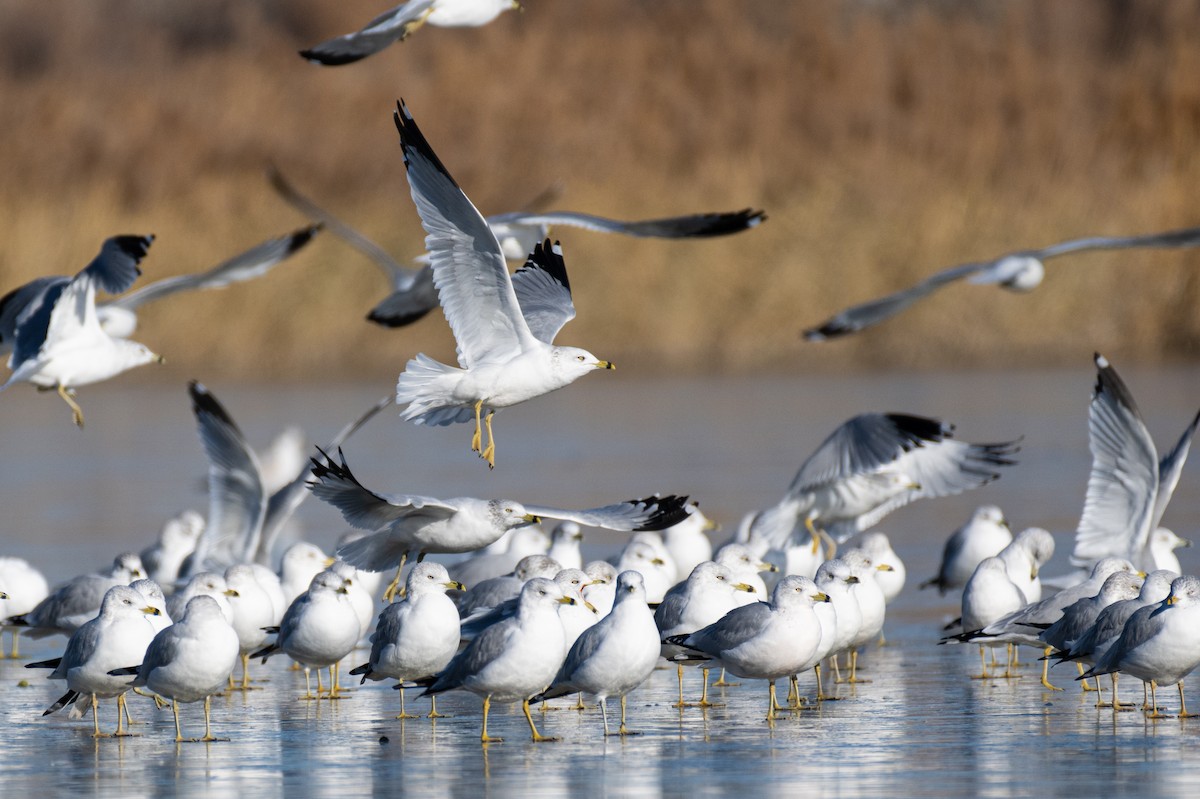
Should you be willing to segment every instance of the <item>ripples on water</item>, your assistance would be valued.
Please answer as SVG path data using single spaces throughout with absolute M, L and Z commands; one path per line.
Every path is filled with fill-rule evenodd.
M 944 538 L 982 501 L 1000 503 L 1016 528 L 1039 524 L 1055 531 L 1059 550 L 1049 572 L 1064 570 L 1089 468 L 1085 415 L 1093 374 L 1083 371 L 1045 373 L 658 381 L 597 378 L 497 416 L 498 466 L 492 474 L 468 452 L 469 428 L 425 429 L 399 423 L 389 410 L 345 446 L 348 459 L 369 487 L 398 493 L 505 496 L 564 507 L 583 507 L 656 491 L 690 493 L 729 530 L 743 513 L 777 500 L 802 459 L 843 419 L 862 411 L 909 411 L 956 421 L 960 438 L 982 442 L 1025 436 L 1020 466 L 975 495 L 912 505 L 882 524 L 908 565 L 910 583 L 889 614 L 888 645 L 865 656 L 872 682 L 841 693 L 848 698 L 766 725 L 764 684 L 752 682 L 723 691 L 724 708 L 674 710 L 674 669 L 660 671 L 630 699 L 630 726 L 642 736 L 603 739 L 598 713 L 551 712 L 543 724 L 562 743 L 533 745 L 518 709 L 494 712 L 494 730 L 507 741 L 484 749 L 478 743 L 479 699 L 467 693 L 447 694 L 438 707 L 455 718 L 396 722 L 397 694 L 381 684 L 367 685 L 342 702 L 298 702 L 303 677 L 273 660 L 265 690 L 214 701 L 214 729 L 232 743 L 175 745 L 170 712 L 156 713 L 148 701 L 133 702 L 142 738 L 92 741 L 89 722 L 39 716 L 63 691 L 11 661 L 0 661 L 1 784 L 9 791 L 42 794 L 342 796 L 370 791 L 428 796 L 577 795 L 870 795 L 1193 794 L 1200 720 L 1146 722 L 1136 713 L 1097 711 L 1061 667 L 1055 680 L 1069 690 L 1051 695 L 1031 675 L 1014 682 L 968 680 L 978 663 L 974 647 L 936 647 L 940 623 L 954 605 L 913 587 L 934 571 Z M 206 469 L 184 387 L 126 386 L 119 383 L 84 389 L 87 429 L 76 431 L 58 398 L 10 391 L 0 403 L 0 447 L 6 463 L 1 490 L 3 553 L 27 557 L 56 581 L 106 563 L 119 550 L 145 547 L 165 518 L 187 507 L 205 508 L 201 479 Z M 387 386 L 229 387 L 209 385 L 257 446 L 288 422 L 302 425 L 321 441 L 387 391 Z M 1174 440 L 1200 404 L 1200 378 L 1185 370 L 1137 371 L 1120 366 L 1158 441 Z M 1196 467 L 1188 466 L 1166 521 L 1186 537 L 1197 532 Z M 310 501 L 299 515 L 305 535 L 327 547 L 343 529 L 332 510 Z M 64 638 L 25 644 L 34 659 L 59 655 Z M 596 534 L 586 542 L 590 556 L 611 554 L 620 539 Z M 200 706 L 184 706 L 185 733 L 201 729 Z M 101 707 L 101 726 L 113 726 L 111 702 Z M 1186 570 L 1195 572 L 1193 551 L 1181 551 Z M 1164 690 L 1159 697 L 1172 709 L 1178 697 Z

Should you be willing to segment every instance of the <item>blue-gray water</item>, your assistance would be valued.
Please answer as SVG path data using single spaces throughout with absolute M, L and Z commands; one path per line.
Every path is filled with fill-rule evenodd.
M 1200 778 L 1199 720 L 1145 722 L 1140 714 L 1097 711 L 1061 667 L 1055 680 L 1069 690 L 1047 693 L 1030 676 L 1010 683 L 969 680 L 979 663 L 973 647 L 936 647 L 941 619 L 954 613 L 954 602 L 914 588 L 935 570 L 943 539 L 983 501 L 1003 506 L 1015 529 L 1038 524 L 1055 532 L 1059 551 L 1048 573 L 1064 570 L 1089 471 L 1086 416 L 1093 374 L 1079 371 L 790 378 L 654 379 L 602 374 L 496 417 L 497 467 L 492 473 L 468 451 L 470 428 L 425 429 L 399 422 L 389 409 L 345 445 L 346 457 L 367 486 L 385 492 L 506 497 L 562 507 L 585 507 L 658 491 L 690 494 L 729 531 L 742 514 L 778 499 L 802 459 L 848 416 L 868 410 L 916 412 L 952 420 L 965 440 L 996 441 L 1024 436 L 1020 462 L 993 485 L 964 497 L 915 503 L 881 524 L 908 565 L 909 585 L 888 613 L 888 645 L 864 656 L 871 682 L 841 693 L 848 698 L 766 725 L 763 683 L 725 689 L 723 708 L 674 710 L 674 671 L 660 671 L 630 698 L 630 725 L 644 734 L 624 740 L 602 738 L 598 713 L 552 712 L 543 724 L 562 743 L 533 745 L 518 710 L 497 709 L 491 731 L 508 739 L 485 750 L 478 743 L 479 699 L 469 694 L 449 694 L 439 706 L 454 718 L 396 722 L 396 692 L 371 684 L 338 703 L 295 701 L 304 679 L 273 660 L 265 690 L 214 701 L 214 726 L 230 743 L 175 745 L 170 717 L 142 699 L 132 702 L 141 738 L 92 740 L 90 722 L 39 716 L 64 690 L 9 660 L 0 661 L 0 780 L 5 794 L 69 792 L 72 796 L 213 795 L 343 796 L 374 790 L 425 796 L 814 794 L 871 795 L 1182 794 Z M 0 448 L 6 464 L 0 487 L 0 554 L 26 557 L 55 582 L 107 563 L 117 551 L 147 546 L 166 517 L 190 506 L 203 511 L 203 458 L 184 387 L 114 382 L 81 392 L 88 427 L 77 431 L 57 397 L 15 390 L 0 397 Z M 380 385 L 210 386 L 256 445 L 265 445 L 284 424 L 300 424 L 320 443 L 389 389 Z M 1200 406 L 1200 374 L 1188 369 L 1137 370 L 1118 363 L 1161 447 L 1174 440 Z M 1197 464 L 1186 470 L 1165 522 L 1186 537 L 1197 533 Z M 333 511 L 310 500 L 300 511 L 304 535 L 326 547 L 344 529 Z M 33 659 L 59 654 L 62 637 L 23 644 Z M 610 555 L 621 537 L 592 534 L 587 554 Z M 184 709 L 186 731 L 199 734 L 200 709 Z M 1195 572 L 1196 552 L 1183 550 L 1184 569 Z M 103 726 L 113 725 L 111 702 L 100 707 Z M 1174 709 L 1178 696 L 1164 689 L 1159 703 Z

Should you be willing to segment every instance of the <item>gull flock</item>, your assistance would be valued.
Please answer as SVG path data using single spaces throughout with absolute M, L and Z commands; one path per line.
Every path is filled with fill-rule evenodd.
M 60 657 L 29 664 L 66 688 L 45 713 L 91 714 L 92 736 L 128 736 L 130 691 L 173 707 L 176 741 L 214 741 L 211 696 L 251 689 L 254 662 L 285 656 L 305 672 L 304 701 L 333 701 L 351 692 L 342 675 L 397 683 L 399 718 L 413 718 L 405 695 L 427 698 L 434 719 L 438 694 L 462 689 L 480 697 L 480 742 L 499 742 L 487 729 L 492 704 L 520 704 L 534 743 L 558 740 L 538 730 L 530 706 L 564 696 L 598 700 L 603 735 L 634 734 L 625 701 L 660 667 L 677 667 L 679 708 L 709 705 L 709 670 L 765 683 L 769 723 L 826 702 L 831 682 L 859 683 L 858 660 L 882 639 L 887 606 L 906 586 L 905 566 L 876 524 L 905 504 L 981 489 L 1015 465 L 1020 439 L 980 444 L 958 440 L 953 424 L 912 413 L 860 412 L 833 431 L 802 464 L 778 503 L 746 515 L 729 540 L 714 548 L 712 524 L 688 495 L 656 493 L 577 511 L 504 498 L 443 498 L 377 491 L 362 484 L 349 467 L 355 433 L 393 403 L 403 421 L 432 426 L 471 425 L 470 449 L 492 469 L 499 463 L 495 415 L 615 366 L 584 349 L 553 343 L 576 313 L 563 245 L 549 230 L 572 228 L 638 237 L 701 238 L 751 231 L 767 219 L 756 209 L 623 222 L 580 212 L 524 210 L 484 217 L 439 158 L 404 102 L 392 114 L 413 203 L 426 234 L 424 256 L 406 266 L 298 191 L 275 169 L 269 179 L 280 196 L 313 222 L 203 271 L 133 290 L 155 241 L 152 235 L 114 235 L 75 276 L 42 276 L 0 297 L 0 345 L 11 371 L 0 392 L 24 382 L 62 398 L 79 428 L 85 423 L 77 389 L 163 358 L 131 338 L 142 303 L 263 277 L 325 230 L 369 256 L 385 272 L 389 293 L 367 315 L 373 323 L 402 328 L 440 307 L 456 341 L 457 366 L 414 353 L 388 395 L 355 417 L 321 448 L 303 441 L 298 459 L 255 452 L 212 390 L 195 381 L 187 387 L 208 467 L 208 511 L 173 518 L 141 553 L 120 553 L 109 569 L 51 587 L 33 564 L 0 557 L 0 624 L 11 636 L 10 657 L 19 657 L 19 636 L 67 638 Z M 938 573 L 920 586 L 960 593 L 961 612 L 941 643 L 980 645 L 981 679 L 1010 679 L 1018 670 L 1017 646 L 1033 647 L 1043 658 L 1042 683 L 1051 691 L 1050 663 L 1076 662 L 1079 679 L 1115 711 L 1131 707 L 1117 693 L 1118 675 L 1131 675 L 1147 686 L 1141 709 L 1150 718 L 1164 717 L 1156 689 L 1177 686 L 1180 717 L 1187 717 L 1182 680 L 1200 664 L 1200 579 L 1182 574 L 1173 550 L 1187 542 L 1159 525 L 1185 464 L 1200 413 L 1161 457 L 1129 390 L 1107 359 L 1096 355 L 1097 382 L 1088 411 L 1092 466 L 1067 576 L 1043 577 L 1055 540 L 1039 527 L 1013 535 L 1000 508 L 985 504 L 946 543 Z M 1200 228 L 1144 235 L 1079 239 L 948 269 L 909 289 L 844 311 L 805 335 L 815 341 L 863 330 L 959 278 L 1027 292 L 1041 283 L 1047 258 L 1094 249 L 1198 246 Z M 510 0 L 410 0 L 352 32 L 302 50 L 304 59 L 326 66 L 350 64 L 407 37 L 423 26 L 482 26 L 518 4 Z M 330 555 L 304 540 L 285 547 L 287 522 L 309 494 L 335 508 L 353 529 Z M 584 527 L 628 533 L 628 542 L 608 559 L 584 562 L 579 549 Z M 203 703 L 204 735 L 185 738 L 179 704 Z M 685 666 L 698 666 L 704 681 L 694 702 L 685 690 Z M 117 713 L 112 733 L 103 731 L 99 715 L 111 699 Z M 620 704 L 614 731 L 607 700 Z

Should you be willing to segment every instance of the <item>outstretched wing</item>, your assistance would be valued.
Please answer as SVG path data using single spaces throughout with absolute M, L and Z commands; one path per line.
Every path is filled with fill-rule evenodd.
M 500 246 L 486 222 L 440 162 L 402 102 L 393 118 L 400 136 L 412 196 L 427 234 L 426 243 L 442 308 L 455 336 L 460 364 L 466 369 L 494 354 L 503 359 L 531 347 L 534 340 L 521 312 Z
M 587 510 L 575 511 L 525 504 L 526 511 L 536 516 L 574 521 L 582 525 L 622 531 L 660 530 L 674 525 L 688 517 L 687 496 L 668 495 L 664 497 L 655 496 L 642 499 L 636 499 Z
M 377 16 L 359 31 L 326 41 L 300 52 L 302 57 L 314 63 L 330 66 L 352 63 L 382 50 L 395 41 L 402 40 L 433 6 L 434 0 L 411 0 Z
M 301 229 L 287 235 L 269 240 L 228 260 L 205 272 L 171 277 L 156 282 L 102 305 L 130 309 L 134 309 L 145 303 L 182 291 L 225 287 L 232 284 L 247 281 L 261 276 L 308 244 L 321 228 L 319 223 Z
M 1097 381 L 1089 409 L 1089 444 L 1093 459 L 1083 511 L 1077 529 L 1071 561 L 1073 565 L 1089 565 L 1110 556 L 1127 558 L 1136 563 L 1151 533 L 1159 478 L 1159 462 L 1153 442 L 1130 392 L 1106 358 L 1096 353 Z
M 224 553 L 216 560 L 227 567 L 229 559 L 245 560 L 253 557 L 258 547 L 267 502 L 256 457 L 233 419 L 204 385 L 192 380 L 189 390 L 201 440 L 209 461 L 209 508 L 207 524 L 193 555 L 185 578 L 208 568 L 207 561 L 219 552 Z
M 351 472 L 339 448 L 340 465 L 335 463 L 324 450 L 318 450 L 325 460 L 312 459 L 312 474 L 315 479 L 308 484 L 314 495 L 336 508 L 347 523 L 354 527 L 376 532 L 418 511 L 431 516 L 449 517 L 456 509 L 439 500 L 422 496 L 380 495 L 364 487 Z
M 523 315 L 533 336 L 549 345 L 564 324 L 576 316 L 560 243 L 556 242 L 552 245 L 548 240 L 535 246 L 525 265 L 512 276 L 512 284 Z
M 1191 443 L 1198 426 L 1200 426 L 1200 413 L 1197 413 L 1172 450 L 1160 460 L 1158 467 L 1158 485 L 1150 528 L 1151 534 L 1159 525 L 1177 485 L 1190 450 Z

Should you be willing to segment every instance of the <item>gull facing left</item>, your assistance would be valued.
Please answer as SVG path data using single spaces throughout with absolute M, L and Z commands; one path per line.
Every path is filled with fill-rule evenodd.
M 555 346 L 552 339 L 575 312 L 561 249 L 547 241 L 533 251 L 526 265 L 510 277 L 502 248 L 491 228 L 441 163 L 402 102 L 394 116 L 400 137 L 411 193 L 426 232 L 426 243 L 439 300 L 456 340 L 459 369 L 439 362 L 421 353 L 407 363 L 397 382 L 396 404 L 406 406 L 401 418 L 420 424 L 443 426 L 475 420 L 472 448 L 493 468 L 495 449 L 491 426 L 495 411 L 561 388 L 597 369 L 613 369 L 613 365 L 580 348 Z M 488 443 L 483 447 L 482 426 L 487 425 Z

